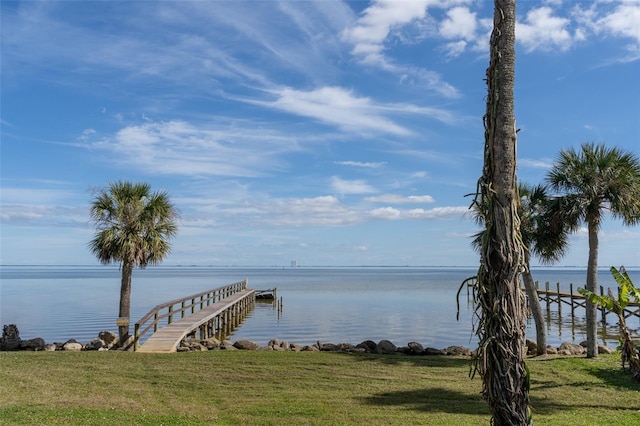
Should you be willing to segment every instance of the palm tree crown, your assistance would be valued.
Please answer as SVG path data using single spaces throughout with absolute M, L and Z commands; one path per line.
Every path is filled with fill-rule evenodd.
M 103 264 L 115 262 L 129 263 L 134 267 L 144 268 L 149 264 L 158 264 L 170 251 L 168 240 L 175 235 L 177 228 L 176 224 L 177 214 L 166 193 L 162 192 L 151 193 L 150 186 L 144 182 L 135 184 L 121 181 L 110 184 L 108 188 L 100 190 L 91 207 L 91 216 L 98 231 L 95 237 L 90 243 L 90 249 Z
M 626 226 L 640 224 L 640 160 L 632 153 L 623 151 L 615 147 L 609 148 L 603 145 L 596 145 L 592 143 L 584 143 L 579 153 L 573 148 L 561 151 L 558 159 L 546 177 L 551 189 L 564 194 L 562 200 L 565 223 L 574 231 L 583 222 L 589 223 L 599 229 L 604 211 L 609 211 L 613 217 L 621 219 Z

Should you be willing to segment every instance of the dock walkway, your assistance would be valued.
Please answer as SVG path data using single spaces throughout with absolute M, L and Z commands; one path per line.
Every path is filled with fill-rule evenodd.
M 244 315 L 255 302 L 255 290 L 247 288 L 247 279 L 240 282 L 193 295 L 156 306 L 139 321 L 135 324 L 134 335 L 134 350 L 140 352 L 166 353 L 175 352 L 182 339 L 190 335 L 194 335 L 199 331 L 201 340 L 221 332 L 229 331 L 230 326 L 239 322 L 239 318 Z M 148 333 L 152 335 L 143 343 L 143 337 Z

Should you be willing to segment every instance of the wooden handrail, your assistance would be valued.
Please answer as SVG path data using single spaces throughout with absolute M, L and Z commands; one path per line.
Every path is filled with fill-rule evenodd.
M 134 351 L 138 349 L 142 337 L 153 328 L 153 332 L 157 331 L 160 321 L 166 318 L 167 324 L 171 324 L 176 314 L 181 319 L 225 298 L 246 289 L 249 281 L 245 280 L 195 294 L 161 304 L 157 305 L 153 308 L 136 323 L 134 327 Z M 144 325 L 152 319 L 149 325 Z M 165 313 L 160 312 L 166 309 Z

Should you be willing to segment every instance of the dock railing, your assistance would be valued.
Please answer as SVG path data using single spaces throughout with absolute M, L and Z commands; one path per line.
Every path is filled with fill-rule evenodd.
M 171 324 L 176 318 L 181 319 L 225 298 L 246 289 L 249 281 L 245 280 L 234 283 L 188 296 L 158 305 L 153 308 L 136 323 L 134 327 L 134 351 L 138 349 L 143 336 L 150 332 L 155 333 L 162 321 L 166 319 L 166 325 Z

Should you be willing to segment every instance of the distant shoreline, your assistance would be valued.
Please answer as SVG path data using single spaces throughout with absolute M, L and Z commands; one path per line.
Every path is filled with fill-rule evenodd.
M 190 268 L 231 269 L 289 269 L 293 270 L 298 269 L 442 269 L 473 270 L 477 269 L 478 265 L 470 266 L 453 266 L 433 265 L 429 266 L 419 265 L 360 265 L 356 266 L 342 265 L 298 265 L 294 267 L 287 265 L 260 265 L 256 266 L 248 265 L 205 265 L 163 264 L 146 267 L 149 269 Z M 57 268 L 108 268 L 119 269 L 119 265 L 85 264 L 81 265 L 67 264 L 62 265 L 54 264 L 0 264 L 0 268 L 16 267 Z M 587 266 L 532 266 L 531 270 L 586 270 Z M 640 266 L 628 266 L 624 265 L 626 269 L 631 271 L 640 270 Z M 597 270 L 609 272 L 610 266 L 600 266 Z

